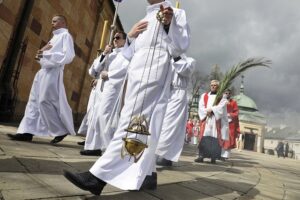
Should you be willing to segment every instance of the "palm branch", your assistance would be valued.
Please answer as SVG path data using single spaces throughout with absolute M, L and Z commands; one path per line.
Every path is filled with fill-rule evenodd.
M 230 70 L 226 72 L 223 79 L 220 83 L 215 100 L 215 101 L 213 105 L 216 105 L 222 98 L 223 94 L 231 85 L 235 78 L 237 78 L 243 72 L 253 67 L 262 66 L 266 67 L 270 67 L 269 65 L 271 64 L 271 60 L 267 60 L 263 58 L 248 58 L 248 59 L 233 66 Z

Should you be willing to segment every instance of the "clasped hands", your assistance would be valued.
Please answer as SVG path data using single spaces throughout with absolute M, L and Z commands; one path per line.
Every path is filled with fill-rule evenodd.
M 211 108 L 208 108 L 207 111 L 207 117 L 211 117 L 213 114 L 213 112 Z
M 48 43 L 49 44 L 47 44 L 42 48 L 38 50 L 35 56 L 35 60 L 39 60 L 38 61 L 43 57 L 43 52 L 52 48 L 52 45 Z

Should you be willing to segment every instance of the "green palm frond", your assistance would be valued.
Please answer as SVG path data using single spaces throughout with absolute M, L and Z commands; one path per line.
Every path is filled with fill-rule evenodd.
M 263 66 L 264 67 L 270 67 L 271 61 L 264 58 L 250 58 L 233 66 L 230 70 L 226 72 L 223 79 L 220 83 L 219 87 L 214 104 L 215 105 L 220 101 L 222 97 L 224 92 L 230 87 L 236 77 L 237 78 L 243 72 L 253 67 Z

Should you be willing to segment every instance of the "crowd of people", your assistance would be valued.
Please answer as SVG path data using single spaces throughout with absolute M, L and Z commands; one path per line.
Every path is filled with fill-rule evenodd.
M 184 10 L 173 7 L 168 0 L 148 0 L 147 14 L 141 21 L 137 22 L 127 34 L 121 31 L 116 31 L 113 38 L 113 45 L 107 45 L 104 51 L 94 61 L 89 70 L 89 74 L 94 78 L 86 114 L 78 132 L 86 135 L 85 141 L 78 143 L 85 146 L 80 154 L 84 156 L 101 156 L 88 171 L 77 173 L 64 170 L 64 176 L 75 185 L 96 195 L 100 195 L 104 187 L 109 184 L 124 190 L 156 189 L 157 185 L 156 165 L 167 166 L 172 166 L 173 162 L 178 162 L 185 142 L 197 143 L 199 152 L 195 162 L 203 162 L 205 158 L 210 158 L 213 164 L 218 159 L 224 160 L 229 158 L 231 149 L 236 147 L 235 140 L 239 134 L 237 103 L 231 99 L 231 90 L 225 91 L 222 98 L 215 101 L 220 82 L 214 79 L 210 83 L 210 91 L 202 95 L 199 104 L 199 120 L 195 121 L 188 119 L 188 109 L 187 90 L 189 79 L 195 67 L 195 60 L 185 54 L 189 46 L 190 40 L 190 31 Z M 52 145 L 60 142 L 69 134 L 75 135 L 72 115 L 72 111 L 67 101 L 63 80 L 64 66 L 72 61 L 75 56 L 72 37 L 67 29 L 67 19 L 61 15 L 55 15 L 52 20 L 53 32 L 53 37 L 45 46 L 38 51 L 35 58 L 41 65 L 40 71 L 36 74 L 31 90 L 24 117 L 18 129 L 17 134 L 8 134 L 12 140 L 31 141 L 34 136 L 53 136 Z M 133 142 L 137 147 L 143 147 L 140 151 L 131 153 L 134 149 L 130 149 L 129 142 Z

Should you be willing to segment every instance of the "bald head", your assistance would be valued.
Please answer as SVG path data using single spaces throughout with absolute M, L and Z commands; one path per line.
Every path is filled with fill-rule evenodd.
M 216 92 L 218 89 L 219 85 L 219 81 L 217 80 L 212 80 L 210 84 L 210 88 L 211 92 Z

